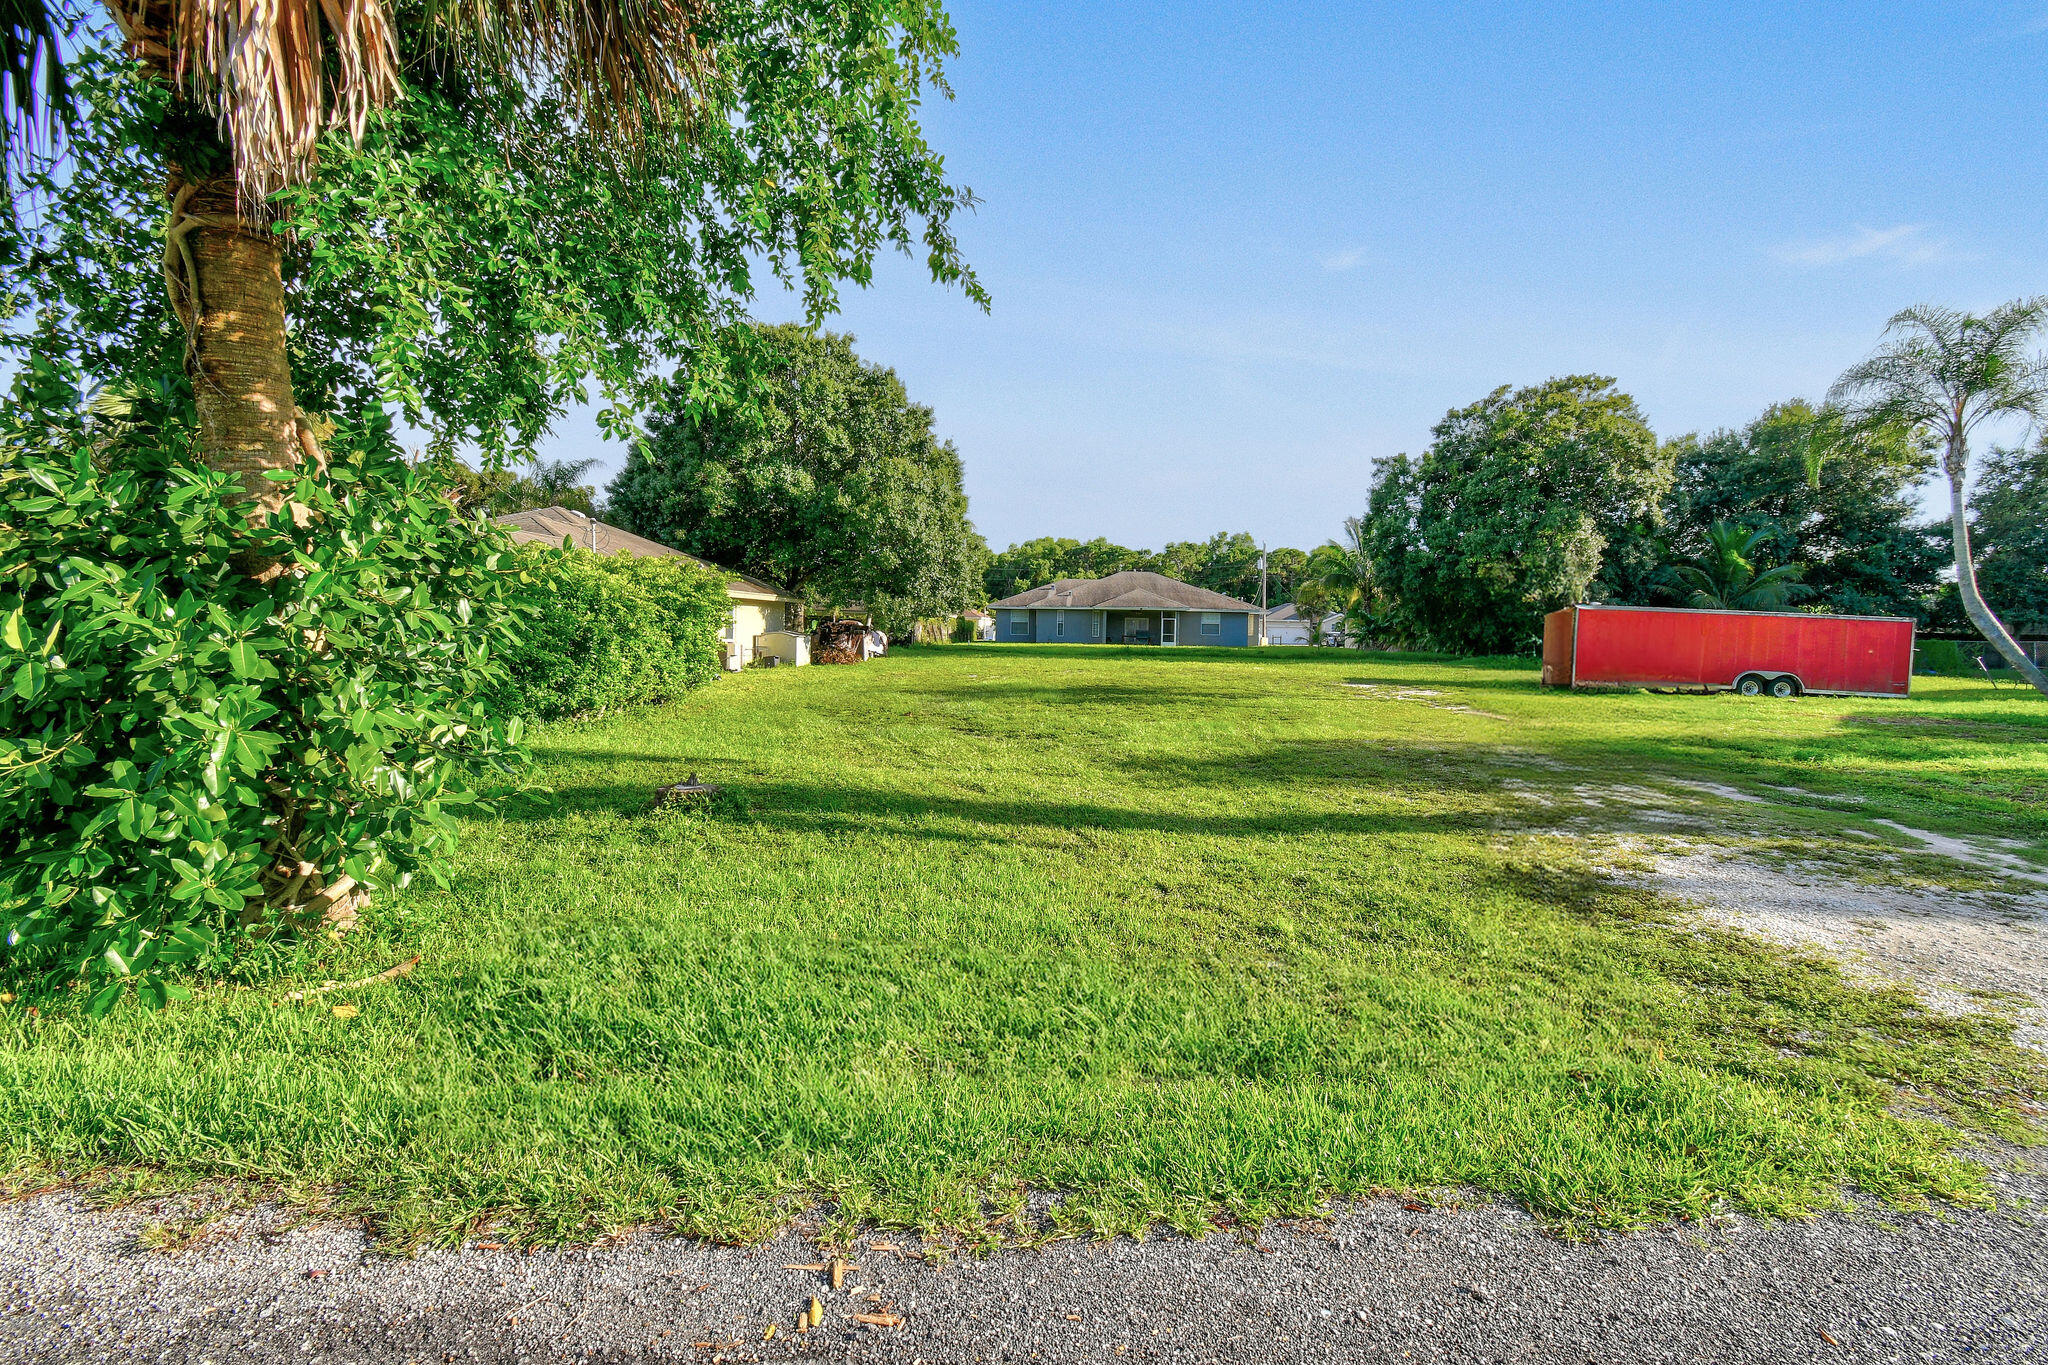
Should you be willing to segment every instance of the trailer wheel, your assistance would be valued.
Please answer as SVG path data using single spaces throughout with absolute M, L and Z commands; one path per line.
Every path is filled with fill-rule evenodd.
M 1756 674 L 1745 674 L 1737 680 L 1735 687 L 1739 694 L 1746 697 L 1757 697 L 1763 695 L 1766 689 L 1765 678 Z
M 1797 696 L 1800 690 L 1796 681 L 1789 677 L 1782 676 L 1773 680 L 1770 686 L 1770 693 L 1774 698 L 1785 699 Z

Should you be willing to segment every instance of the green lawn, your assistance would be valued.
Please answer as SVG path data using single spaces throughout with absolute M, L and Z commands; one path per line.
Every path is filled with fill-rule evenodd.
M 1061 1190 L 1060 1229 L 1100 1233 L 1310 1210 L 1327 1195 L 1473 1185 L 1510 1194 L 1565 1225 L 1619 1225 L 1728 1207 L 1787 1213 L 1828 1205 L 1849 1184 L 1896 1199 L 1982 1197 L 1981 1172 L 1954 1152 L 1982 1130 L 2024 1136 L 2045 1077 L 1992 1017 L 1929 1016 L 1901 992 L 1854 987 L 1820 962 L 1674 921 L 1670 907 L 1599 875 L 1601 861 L 1627 857 L 1535 797 L 1588 785 L 1698 779 L 1769 793 L 1773 806 L 1697 798 L 1691 829 L 1768 853 L 1794 847 L 1868 873 L 1877 817 L 1951 834 L 2006 837 L 2048 858 L 2048 702 L 1974 681 L 1918 680 L 1910 702 L 1543 693 L 1530 665 L 1335 653 L 981 646 L 909 652 L 863 666 L 747 673 L 673 706 L 538 734 L 541 793 L 470 829 L 454 886 L 385 900 L 364 932 L 207 986 L 191 1004 L 88 1022 L 65 1000 L 0 1012 L 0 1161 L 20 1184 L 66 1174 L 158 1182 L 241 1176 L 375 1219 L 393 1243 L 453 1239 L 491 1219 L 514 1237 L 557 1238 L 656 1218 L 711 1237 L 757 1237 L 808 1205 L 841 1229 L 866 1219 L 984 1240 L 1036 1234 L 1015 1213 L 1029 1189 Z M 304 982 L 360 977 L 417 952 L 424 962 L 406 979 L 298 1005 L 276 1003 Z M 707 810 L 650 810 L 651 792 L 694 771 L 728 788 Z

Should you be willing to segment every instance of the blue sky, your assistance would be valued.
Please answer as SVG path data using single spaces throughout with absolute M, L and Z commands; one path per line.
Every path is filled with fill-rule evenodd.
M 1590 371 L 1617 376 L 1663 436 L 1741 423 L 1777 398 L 1815 396 L 1875 343 L 1887 315 L 1920 300 L 1977 308 L 2047 288 L 2048 4 L 1490 5 L 1042 4 L 957 0 L 956 101 L 931 104 L 926 128 L 953 175 L 985 201 L 958 234 L 995 300 L 989 315 L 892 257 L 829 325 L 897 372 L 963 454 L 975 522 L 994 547 L 1048 533 L 1150 546 L 1231 529 L 1303 547 L 1331 538 L 1364 502 L 1374 459 L 1425 445 L 1433 422 L 1498 385 Z M 566 420 L 545 454 L 620 459 L 580 412 Z M 756 312 L 789 321 L 799 310 L 777 296 Z

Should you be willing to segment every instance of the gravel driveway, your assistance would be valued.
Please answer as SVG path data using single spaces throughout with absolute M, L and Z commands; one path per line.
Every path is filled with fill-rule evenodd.
M 1902 1215 L 1876 1210 L 1766 1225 L 1741 1218 L 1569 1245 L 1546 1234 L 1514 1207 L 1489 1201 L 1428 1210 L 1385 1201 L 1345 1210 L 1326 1222 L 1270 1227 L 1250 1246 L 1236 1237 L 1073 1243 L 931 1265 L 885 1248 L 911 1242 L 879 1235 L 863 1243 L 843 1292 L 832 1293 L 815 1247 L 794 1234 L 744 1250 L 644 1235 L 607 1246 L 527 1255 L 475 1247 L 402 1261 L 375 1253 L 358 1229 L 330 1225 L 287 1228 L 278 1209 L 260 1208 L 223 1221 L 213 1239 L 173 1254 L 142 1250 L 136 1238 L 170 1210 L 152 1205 L 97 1212 L 65 1193 L 0 1206 L 0 1277 L 8 1306 L 0 1320 L 0 1358 L 33 1361 L 328 1362 L 620 1360 L 1081 1361 L 2004 1361 L 2048 1358 L 2048 1180 L 2037 1173 L 2000 1176 L 2008 1211 Z M 814 1295 L 826 1305 L 822 1326 L 798 1335 L 793 1325 Z M 901 1318 L 897 1327 L 855 1323 L 853 1312 Z

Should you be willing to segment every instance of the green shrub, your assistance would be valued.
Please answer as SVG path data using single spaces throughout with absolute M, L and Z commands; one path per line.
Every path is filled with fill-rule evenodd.
M 1922 672 L 1951 677 L 1975 675 L 1978 671 L 1972 656 L 1966 655 L 1959 641 L 1924 639 L 1917 642 L 1915 652 L 1915 666 Z
M 953 619 L 950 638 L 957 643 L 970 643 L 976 640 L 976 622 L 965 616 L 958 616 Z
M 405 465 L 381 440 L 372 454 L 336 450 L 330 471 L 282 475 L 304 516 L 249 526 L 240 484 L 195 462 L 183 438 L 137 435 L 92 449 L 73 433 L 18 424 L 0 444 L 0 896 L 1 955 L 12 973 L 88 981 L 94 1012 L 110 1007 L 130 985 L 157 1004 L 180 992 L 166 973 L 225 962 L 250 927 L 270 927 L 249 908 L 290 903 L 282 882 L 300 861 L 375 889 L 440 871 L 456 833 L 455 809 L 478 802 L 477 780 L 508 776 L 522 760 L 516 721 L 501 720 L 486 698 L 504 683 L 497 657 L 510 632 L 520 588 L 504 532 L 460 517 L 437 475 Z M 248 572 L 251 563 L 285 566 L 265 579 Z
M 671 697 L 714 680 L 720 672 L 721 633 L 733 613 L 726 578 L 684 558 L 619 556 L 606 561 L 607 568 L 641 589 L 650 600 L 655 620 L 670 643 L 664 652 L 662 696 Z
M 519 558 L 536 584 L 534 615 L 523 625 L 520 642 L 508 651 L 506 709 L 542 719 L 601 714 L 627 706 L 671 698 L 717 675 L 719 634 L 731 611 L 723 580 L 685 559 L 597 556 L 583 550 L 531 544 L 520 548 Z

